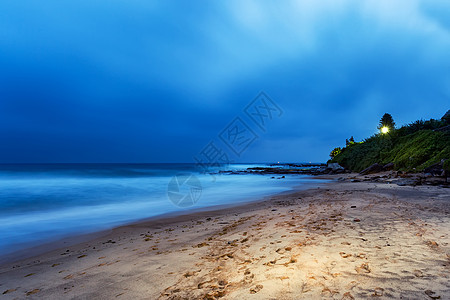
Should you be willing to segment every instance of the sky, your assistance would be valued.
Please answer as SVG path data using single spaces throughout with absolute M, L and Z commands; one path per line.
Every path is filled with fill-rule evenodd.
M 440 118 L 450 107 L 450 2 L 446 0 L 325 0 L 271 1 L 235 0 L 219 1 L 197 0 L 113 0 L 41 1 L 1 0 L 0 7 L 0 163 L 115 162 L 193 162 L 201 155 L 205 160 L 208 144 L 234 162 L 325 162 L 332 148 L 345 145 L 345 139 L 353 135 L 357 142 L 374 134 L 380 118 L 388 111 L 399 126 L 419 119 Z M 266 117 L 246 114 L 246 107 L 259 107 Z M 231 129 L 241 132 L 247 128 L 247 137 L 230 136 Z M 268 110 L 258 104 L 266 94 L 265 103 L 280 110 Z M 264 127 L 257 126 L 264 119 Z

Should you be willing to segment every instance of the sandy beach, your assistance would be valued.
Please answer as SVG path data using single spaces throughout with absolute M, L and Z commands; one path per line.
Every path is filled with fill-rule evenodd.
M 327 183 L 318 188 L 270 197 L 264 201 L 221 210 L 200 212 L 185 216 L 154 220 L 117 228 L 105 235 L 92 240 L 12 263 L 1 265 L 0 270 L 0 299 L 263 299 L 361 299 L 374 297 L 378 299 L 450 299 L 450 189 L 433 186 L 400 186 L 393 184 L 370 182 L 351 182 L 347 180 Z M 337 175 L 330 178 L 335 179 L 344 175 Z

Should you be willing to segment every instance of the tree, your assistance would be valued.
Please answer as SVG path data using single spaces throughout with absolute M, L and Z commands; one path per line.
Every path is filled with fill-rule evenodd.
M 395 123 L 392 117 L 389 113 L 385 113 L 381 119 L 377 128 L 383 132 L 386 132 L 391 131 L 395 129 Z M 384 130 L 382 129 L 385 128 Z
M 342 149 L 341 147 L 336 147 L 338 148 L 335 148 L 331 151 L 330 156 L 332 159 L 336 156 L 341 153 Z
M 350 145 L 355 144 L 355 142 L 353 137 L 352 135 L 350 139 L 346 139 L 346 147 Z

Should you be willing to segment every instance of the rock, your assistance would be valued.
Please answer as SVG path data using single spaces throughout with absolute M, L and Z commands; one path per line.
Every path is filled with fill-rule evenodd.
M 429 173 L 434 176 L 445 176 L 445 170 L 443 169 L 443 165 L 445 161 L 446 160 L 443 160 L 439 163 L 437 163 L 432 165 L 427 168 L 424 169 L 424 173 Z
M 329 163 L 327 166 L 327 168 L 332 170 L 333 171 L 343 170 L 344 171 L 345 169 L 337 163 Z
M 376 163 L 365 169 L 360 172 L 361 175 L 365 175 L 369 174 L 376 173 L 383 171 L 383 166 L 377 163 Z
M 345 168 L 344 168 L 337 163 L 329 163 L 327 166 L 326 172 L 324 173 L 333 174 L 340 174 L 345 173 Z
M 441 185 L 447 183 L 447 182 L 446 178 L 436 177 L 429 177 L 431 178 L 426 178 L 426 181 L 425 179 L 424 184 L 429 185 L 438 186 L 436 185 Z
M 390 171 L 394 169 L 394 163 L 390 162 L 392 163 L 389 163 L 383 166 L 383 170 L 386 171 Z

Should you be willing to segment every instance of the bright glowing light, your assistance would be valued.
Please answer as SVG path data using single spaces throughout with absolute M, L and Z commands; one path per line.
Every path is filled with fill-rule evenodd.
M 385 126 L 381 128 L 381 132 L 384 134 L 388 133 L 389 132 L 389 128 Z

